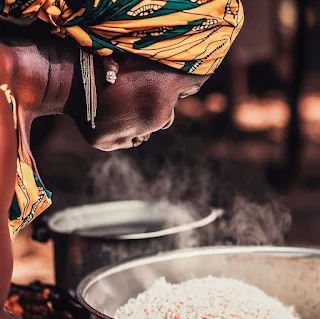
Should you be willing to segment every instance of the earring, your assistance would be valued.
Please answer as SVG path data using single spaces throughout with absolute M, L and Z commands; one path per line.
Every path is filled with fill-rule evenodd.
M 91 126 L 94 130 L 96 126 L 95 124 L 95 120 L 97 108 L 97 92 L 95 78 L 94 64 L 93 55 L 86 52 L 80 49 L 80 62 L 82 77 L 85 92 L 87 111 L 87 121 L 91 122 Z
M 116 72 L 114 71 L 107 71 L 106 77 L 106 81 L 110 83 L 110 84 L 114 84 L 117 78 L 116 76 Z

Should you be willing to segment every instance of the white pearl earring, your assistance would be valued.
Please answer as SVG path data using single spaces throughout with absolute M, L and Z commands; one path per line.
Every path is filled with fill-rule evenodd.
M 116 72 L 114 71 L 107 71 L 106 76 L 106 81 L 111 84 L 114 84 L 115 83 L 117 78 L 116 76 Z

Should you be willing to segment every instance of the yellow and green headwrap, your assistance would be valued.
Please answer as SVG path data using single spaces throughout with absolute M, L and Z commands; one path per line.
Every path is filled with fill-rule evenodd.
M 130 52 L 159 62 L 180 70 L 190 73 L 203 75 L 212 74 L 222 61 L 239 32 L 244 22 L 243 8 L 240 0 L 0 0 L 0 11 L 4 15 L 18 18 L 25 17 L 34 18 L 35 16 L 53 25 L 53 32 L 63 36 L 70 35 L 83 47 L 87 47 L 94 50 L 102 56 L 107 56 L 116 51 L 121 52 Z

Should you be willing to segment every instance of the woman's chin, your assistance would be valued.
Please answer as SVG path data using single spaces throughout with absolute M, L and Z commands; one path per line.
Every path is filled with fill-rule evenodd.
M 124 149 L 128 149 L 133 147 L 133 144 L 131 139 L 130 141 L 122 142 L 124 141 L 120 142 L 106 143 L 92 143 L 90 144 L 92 147 L 101 151 L 108 152 Z
M 94 142 L 90 143 L 91 146 L 99 150 L 108 152 L 117 150 L 126 149 L 139 146 L 143 143 L 148 141 L 152 133 L 148 133 L 148 134 L 137 136 L 139 137 L 130 138 L 132 137 L 117 139 L 112 141 L 112 140 L 101 139 Z

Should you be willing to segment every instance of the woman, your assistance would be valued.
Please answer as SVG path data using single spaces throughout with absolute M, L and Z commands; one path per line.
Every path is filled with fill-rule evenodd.
M 150 133 L 170 127 L 174 119 L 174 109 L 179 99 L 195 93 L 220 64 L 241 28 L 243 21 L 243 11 L 240 0 L 97 0 L 93 1 L 75 0 L 62 1 L 46 0 L 0 0 L 0 12 L 6 21 L 24 25 L 38 19 L 49 24 L 53 33 L 67 39 L 62 42 L 49 39 L 47 44 L 42 40 L 36 45 L 22 44 L 24 37 L 15 42 L 10 34 L 11 24 L 1 27 L 4 33 L 0 47 L 0 163 L 0 252 L 2 256 L 0 266 L 0 307 L 4 303 L 9 287 L 12 269 L 11 242 L 21 228 L 28 224 L 51 204 L 51 194 L 45 188 L 39 176 L 30 151 L 30 133 L 32 122 L 36 117 L 53 114 L 66 114 L 72 117 L 84 137 L 92 146 L 107 151 L 139 145 L 150 137 Z M 77 45 L 70 45 L 68 39 L 72 39 Z M 0 319 L 9 315 L 2 312 Z M 9 232 L 8 227 L 8 210 L 9 214 Z

